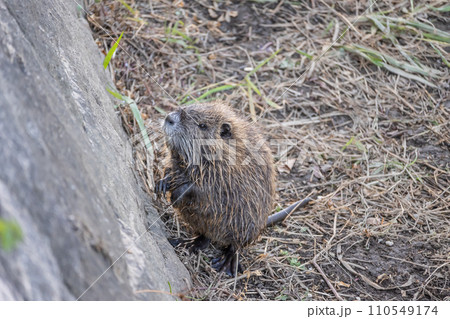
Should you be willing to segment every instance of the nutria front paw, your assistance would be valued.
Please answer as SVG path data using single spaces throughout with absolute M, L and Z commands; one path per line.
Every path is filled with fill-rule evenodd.
M 188 249 L 190 253 L 195 253 L 199 252 L 199 251 L 207 248 L 210 242 L 210 239 L 202 235 L 198 236 L 199 237 L 188 239 L 176 238 L 172 239 L 168 239 L 169 243 L 174 247 L 177 247 L 182 246 Z
M 165 196 L 170 187 L 170 177 L 171 176 L 167 175 L 158 182 L 156 184 L 156 188 L 155 190 L 157 194 L 161 194 L 162 193 L 165 198 Z

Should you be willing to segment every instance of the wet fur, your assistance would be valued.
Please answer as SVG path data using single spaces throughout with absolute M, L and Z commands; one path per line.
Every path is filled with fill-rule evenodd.
M 202 235 L 225 246 L 231 245 L 236 250 L 250 243 L 257 238 L 266 225 L 274 201 L 275 189 L 275 172 L 271 153 L 265 141 L 254 125 L 241 118 L 227 105 L 220 103 L 208 103 L 188 106 L 179 111 L 180 123 L 175 129 L 164 125 L 169 153 L 166 170 L 168 189 L 171 193 L 171 201 L 178 213 L 197 235 Z M 212 145 L 196 147 L 194 139 L 205 139 L 211 141 Z M 210 155 L 222 152 L 222 160 L 215 159 Z M 206 125 L 208 129 L 200 129 L 199 124 Z M 229 146 L 235 144 L 235 148 Z

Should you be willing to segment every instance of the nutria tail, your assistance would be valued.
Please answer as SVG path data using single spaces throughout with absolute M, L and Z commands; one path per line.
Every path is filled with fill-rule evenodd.
M 266 225 L 266 227 L 271 226 L 282 221 L 290 214 L 297 209 L 306 206 L 312 199 L 308 197 L 295 203 L 281 211 L 273 214 L 269 216 Z

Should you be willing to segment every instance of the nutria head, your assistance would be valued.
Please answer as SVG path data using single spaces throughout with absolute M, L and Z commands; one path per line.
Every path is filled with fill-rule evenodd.
M 172 154 L 178 157 L 188 165 L 198 165 L 205 162 L 209 162 L 226 161 L 229 165 L 235 156 L 235 143 L 243 141 L 242 131 L 246 129 L 248 123 L 238 117 L 231 108 L 224 104 L 218 103 L 206 103 L 204 104 L 197 104 L 183 107 L 178 110 L 167 115 L 164 121 L 163 128 L 167 138 L 167 145 Z

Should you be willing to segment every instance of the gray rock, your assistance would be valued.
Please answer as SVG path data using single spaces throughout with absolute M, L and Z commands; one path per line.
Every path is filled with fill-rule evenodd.
M 135 293 L 146 289 L 168 292 L 170 283 L 173 292 L 182 292 L 189 288 L 190 281 L 188 272 L 178 259 L 167 241 L 157 212 L 132 171 L 134 166 L 129 143 L 114 111 L 113 102 L 104 87 L 108 80 L 102 66 L 102 57 L 95 44 L 87 24 L 73 0 L 30 0 L 26 1 L 0 0 L 0 218 L 17 221 L 23 231 L 24 239 L 11 253 L 0 250 L 0 300 L 72 300 L 82 296 L 81 300 L 173 299 L 171 295 L 160 293 Z

